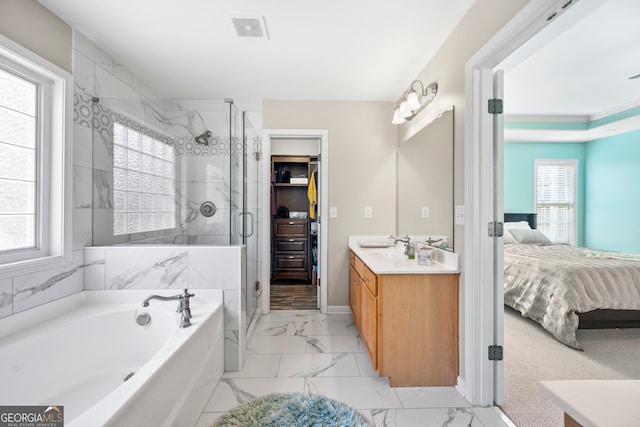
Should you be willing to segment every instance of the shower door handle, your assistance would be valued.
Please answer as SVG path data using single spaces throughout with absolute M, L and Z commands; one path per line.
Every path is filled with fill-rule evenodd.
M 241 233 L 241 237 L 246 238 L 251 237 L 253 234 L 253 215 L 251 212 L 243 211 L 245 212 L 240 212 L 239 215 L 240 216 L 248 215 L 249 217 L 249 222 L 251 225 L 251 232 L 249 233 Z

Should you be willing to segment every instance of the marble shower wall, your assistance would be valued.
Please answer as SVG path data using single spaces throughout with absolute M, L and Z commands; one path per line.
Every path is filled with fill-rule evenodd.
M 117 245 L 86 247 L 83 253 L 87 262 L 85 274 L 85 289 L 93 290 L 149 289 L 151 295 L 153 289 L 176 289 L 177 293 L 186 287 L 196 295 L 191 301 L 192 308 L 198 305 L 197 289 L 222 289 L 224 296 L 225 371 L 238 371 L 244 362 L 246 343 L 246 313 L 241 297 L 243 284 L 247 281 L 244 276 L 246 255 L 244 246 L 192 246 L 170 245 Z M 175 304 L 170 302 L 151 302 L 161 304 Z M 176 313 L 176 323 L 180 319 Z
M 78 125 L 89 129 L 92 135 L 93 227 L 93 244 L 98 245 L 129 242 L 195 244 L 222 244 L 239 243 L 232 239 L 234 212 L 242 206 L 242 124 L 241 115 L 235 106 L 220 100 L 191 100 L 161 99 L 129 72 L 80 35 L 78 61 L 75 96 L 76 105 L 74 118 Z M 176 229 L 113 236 L 113 125 L 115 121 L 174 146 L 176 155 L 176 173 L 175 190 L 178 215 Z M 199 209 L 202 201 L 212 201 L 217 208 L 216 214 L 209 218 L 202 216 Z M 205 144 L 195 143 L 196 138 Z

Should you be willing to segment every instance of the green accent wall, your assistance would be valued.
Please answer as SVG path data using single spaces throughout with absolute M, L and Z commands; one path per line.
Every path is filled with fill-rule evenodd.
M 523 213 L 534 212 L 534 159 L 578 159 L 578 164 L 578 245 L 584 246 L 585 225 L 585 145 L 581 143 L 537 143 L 505 142 L 504 147 L 504 212 Z
M 585 230 L 585 247 L 636 253 L 640 253 L 640 224 L 637 219 L 640 211 L 640 130 L 622 134 L 585 143 L 585 163 L 587 172 L 585 181 L 586 193 L 585 215 L 586 219 Z

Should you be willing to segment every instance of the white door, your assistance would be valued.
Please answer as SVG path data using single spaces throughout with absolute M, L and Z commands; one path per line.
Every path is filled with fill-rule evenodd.
M 504 147 L 504 115 L 500 112 L 493 115 L 493 202 L 494 220 L 502 225 L 504 221 L 504 165 L 503 161 Z M 493 283 L 494 295 L 494 344 L 504 349 L 504 296 L 503 237 L 493 238 L 494 246 L 494 279 Z M 494 404 L 501 405 L 504 401 L 504 361 L 494 361 Z M 503 100 L 503 70 L 498 70 L 493 73 L 493 100 Z
M 479 110 L 477 115 L 479 135 L 478 147 L 474 150 L 477 157 L 474 162 L 478 169 L 477 180 L 474 185 L 478 195 L 474 202 L 477 207 L 477 221 L 473 223 L 478 227 L 476 242 L 473 246 L 474 269 L 480 281 L 477 301 L 479 338 L 475 365 L 478 370 L 479 383 L 474 384 L 475 403 L 483 405 L 499 405 L 503 403 L 503 361 L 490 359 L 500 359 L 499 354 L 503 347 L 503 240 L 497 228 L 503 221 L 503 168 L 502 164 L 503 148 L 503 115 L 490 112 L 490 102 L 497 99 L 502 99 L 502 71 L 493 72 L 490 68 L 476 71 L 479 84 L 477 99 Z

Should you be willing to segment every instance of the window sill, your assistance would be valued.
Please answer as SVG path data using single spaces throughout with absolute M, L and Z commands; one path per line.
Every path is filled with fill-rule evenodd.
M 27 260 L 0 265 L 0 279 L 19 276 L 45 270 L 48 270 L 68 266 L 72 264 L 71 253 L 69 257 L 59 256 L 51 256 L 28 260 Z

